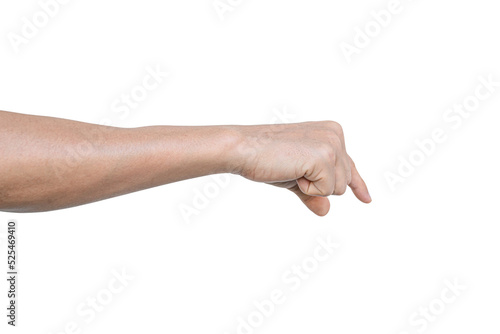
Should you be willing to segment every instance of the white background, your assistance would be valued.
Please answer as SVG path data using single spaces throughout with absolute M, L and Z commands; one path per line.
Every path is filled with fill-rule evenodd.
M 492 0 L 457 1 L 401 0 L 401 11 L 348 63 L 341 50 L 341 42 L 352 44 L 357 31 L 374 19 L 369 12 L 387 9 L 389 1 L 330 1 L 236 0 L 222 21 L 210 0 L 187 1 L 73 0 L 61 6 L 48 23 L 16 51 L 8 37 L 22 33 L 23 17 L 32 19 L 42 9 L 36 0 L 1 1 L 0 10 L 0 109 L 98 123 L 110 118 L 113 125 L 128 127 L 151 125 L 261 124 L 274 122 L 284 112 L 294 116 L 286 121 L 335 120 L 344 126 L 348 149 L 370 189 L 374 202 L 368 206 L 357 201 L 351 193 L 332 199 L 331 212 L 323 219 L 310 213 L 291 192 L 231 176 L 229 184 L 215 189 L 212 177 L 190 180 L 76 208 L 40 214 L 1 214 L 1 262 L 6 264 L 5 228 L 8 218 L 18 220 L 19 254 L 19 326 L 13 330 L 5 324 L 6 284 L 1 282 L 1 333 L 64 333 L 65 327 L 75 321 L 81 333 L 237 333 L 238 317 L 246 319 L 255 309 L 254 302 L 268 299 L 273 288 L 286 292 L 286 299 L 253 333 L 493 333 L 499 331 L 500 294 L 498 189 L 500 164 L 498 159 L 500 87 L 455 129 L 442 118 L 447 109 L 473 95 L 482 75 L 500 80 L 499 6 Z M 448 138 L 392 192 L 385 177 L 387 172 L 397 173 L 399 155 L 408 158 L 417 148 L 415 141 L 429 138 L 434 128 L 443 128 Z M 302 282 L 301 288 L 294 292 L 281 278 L 294 263 L 299 264 L 313 254 L 318 238 L 331 237 L 342 245 Z M 112 102 L 141 83 L 149 67 L 169 71 L 169 77 L 126 116 L 113 112 Z M 103 296 L 114 272 L 124 269 L 135 278 L 89 322 L 76 311 L 90 297 Z M 457 281 L 466 288 L 424 329 L 408 320 L 419 310 L 437 306 L 446 280 Z M 217 192 L 188 224 L 180 209 L 192 205 L 196 193 L 208 189 Z

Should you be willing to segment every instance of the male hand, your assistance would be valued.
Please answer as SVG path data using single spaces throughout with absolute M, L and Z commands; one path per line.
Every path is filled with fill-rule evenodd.
M 358 172 L 354 163 L 347 153 L 342 127 L 338 123 L 330 121 L 289 124 L 246 126 L 237 127 L 242 136 L 241 141 L 237 148 L 237 156 L 240 162 L 237 164 L 236 173 L 248 179 L 259 182 L 264 182 L 289 189 L 296 194 L 309 209 L 318 215 L 323 216 L 328 213 L 330 206 L 327 196 L 344 194 L 348 185 L 359 200 L 365 203 L 372 201 L 365 183 Z

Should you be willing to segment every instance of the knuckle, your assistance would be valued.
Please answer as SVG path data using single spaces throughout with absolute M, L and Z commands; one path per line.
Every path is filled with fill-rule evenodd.
M 337 122 L 333 121 L 327 121 L 327 125 L 329 129 L 333 130 L 337 135 L 343 135 L 344 133 L 342 126 Z
M 338 184 L 337 183 L 334 193 L 336 195 L 341 195 L 345 194 L 345 193 L 347 189 L 347 184 L 343 182 Z
M 331 129 L 335 129 L 334 130 L 338 129 L 339 126 L 340 128 L 340 124 L 334 121 L 330 121 L 332 120 L 328 121 L 325 121 L 326 125 Z
M 337 129 L 337 133 L 340 137 L 344 138 L 344 131 L 341 125 L 339 124 Z
M 319 154 L 321 158 L 326 160 L 328 162 L 337 160 L 336 159 L 336 154 L 335 150 L 331 145 L 327 144 L 322 144 L 318 149 Z
M 330 138 L 331 143 L 335 146 L 338 147 L 342 147 L 342 142 L 341 138 L 337 135 L 332 135 Z
M 346 187 L 343 187 L 339 189 L 334 193 L 337 195 L 341 195 L 345 194 L 346 190 Z

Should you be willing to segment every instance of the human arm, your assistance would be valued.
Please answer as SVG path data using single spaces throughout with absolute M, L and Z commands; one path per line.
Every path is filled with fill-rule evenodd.
M 313 122 L 277 125 L 233 126 L 156 126 L 127 129 L 97 125 L 50 117 L 36 116 L 0 111 L 0 210 L 12 212 L 34 212 L 54 210 L 84 204 L 182 180 L 217 173 L 231 173 L 240 175 L 254 181 L 264 182 L 288 188 L 297 194 L 311 210 L 320 215 L 327 214 L 329 207 L 327 196 L 332 194 L 341 195 L 348 184 L 360 200 L 367 203 L 371 200 L 365 185 L 345 150 L 344 138 L 339 125 L 334 122 Z

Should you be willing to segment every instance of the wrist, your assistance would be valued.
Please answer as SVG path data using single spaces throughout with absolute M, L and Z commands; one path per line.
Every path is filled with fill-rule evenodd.
M 223 133 L 224 143 L 221 147 L 221 158 L 220 158 L 222 173 L 228 173 L 240 175 L 244 165 L 244 154 L 246 143 L 246 137 L 243 130 L 243 126 L 236 126 L 233 125 L 229 126 L 221 126 L 221 130 Z

